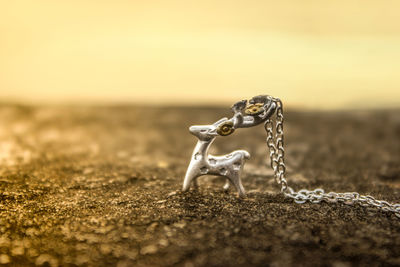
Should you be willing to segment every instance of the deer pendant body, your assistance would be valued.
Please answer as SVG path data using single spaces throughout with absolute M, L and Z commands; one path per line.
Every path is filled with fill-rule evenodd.
M 196 125 L 189 128 L 190 133 L 197 137 L 198 141 L 193 153 L 185 176 L 182 191 L 188 191 L 192 183 L 197 189 L 197 178 L 204 175 L 214 175 L 226 177 L 227 181 L 224 187 L 225 190 L 229 189 L 230 184 L 233 184 L 236 188 L 240 197 L 245 197 L 245 191 L 242 185 L 240 176 L 246 160 L 250 158 L 250 154 L 244 150 L 236 150 L 226 155 L 216 156 L 208 154 L 209 148 L 217 136 L 226 136 L 234 132 L 235 129 L 252 127 L 260 124 L 264 122 L 275 112 L 276 104 L 270 96 L 263 95 L 252 98 L 246 107 L 247 100 L 243 100 L 236 103 L 231 107 L 234 115 L 231 119 L 224 118 L 211 125 Z
M 192 181 L 197 188 L 197 178 L 204 175 L 212 175 L 223 176 L 227 178 L 226 184 L 224 185 L 224 189 L 228 190 L 231 182 L 237 190 L 240 197 L 245 197 L 245 191 L 241 182 L 240 175 L 245 164 L 245 160 L 250 158 L 250 154 L 244 150 L 237 150 L 222 156 L 217 156 L 209 155 L 208 152 L 209 148 L 216 137 L 216 126 L 227 119 L 223 119 L 212 125 L 196 126 L 190 126 L 190 132 L 199 139 L 192 155 L 190 163 L 185 176 L 183 187 L 183 191 L 187 191 L 189 189 Z

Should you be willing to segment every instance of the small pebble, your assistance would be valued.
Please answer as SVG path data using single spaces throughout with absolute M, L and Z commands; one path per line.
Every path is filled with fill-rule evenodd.
M 16 247 L 14 247 L 11 251 L 12 256 L 19 256 L 24 255 L 24 247 L 20 246 Z
M 37 266 L 41 266 L 46 264 L 51 266 L 52 267 L 57 267 L 58 265 L 58 260 L 51 256 L 52 255 L 46 254 L 42 254 L 36 259 L 35 263 Z
M 138 251 L 133 249 L 133 250 L 126 251 L 124 254 L 126 257 L 132 260 L 136 259 L 137 255 L 138 255 Z
M 166 196 L 169 197 L 173 196 L 177 194 L 177 191 L 174 191 L 170 193 Z
M 8 255 L 4 254 L 1 254 L 0 257 L 0 264 L 6 264 L 10 263 L 10 259 Z
M 173 224 L 173 226 L 178 228 L 182 229 L 186 226 L 186 222 L 182 221 L 184 222 L 179 222 L 181 223 L 178 222 Z
M 149 245 L 144 247 L 140 250 L 140 254 L 144 255 L 148 254 L 152 254 L 156 253 L 158 249 L 157 246 L 153 245 Z
M 166 245 L 167 247 L 169 243 L 168 240 L 164 239 L 160 239 L 162 240 L 158 240 L 160 241 L 158 242 L 160 246 L 166 247 Z
M 101 253 L 106 255 L 107 254 L 111 253 L 112 249 L 110 245 L 106 244 L 102 244 L 100 247 L 100 251 Z
M 37 257 L 39 254 L 37 250 L 33 248 L 29 248 L 31 249 L 28 249 L 27 254 L 28 257 Z
M 4 237 L 0 237 L 0 247 L 8 247 L 10 243 L 10 240 Z

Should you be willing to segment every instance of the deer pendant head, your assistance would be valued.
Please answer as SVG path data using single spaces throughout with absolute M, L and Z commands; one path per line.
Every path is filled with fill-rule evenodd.
M 227 117 L 222 119 L 220 120 L 211 125 L 194 125 L 189 127 L 189 129 L 190 133 L 197 137 L 198 139 L 202 141 L 206 141 L 211 140 L 219 136 L 218 130 L 221 124 L 224 122 L 228 121 Z
M 270 96 L 258 96 L 252 98 L 247 106 L 247 100 L 243 100 L 236 103 L 231 107 L 234 115 L 231 119 L 223 118 L 211 125 L 194 125 L 189 128 L 190 133 L 198 138 L 198 142 L 193 152 L 192 157 L 185 176 L 183 186 L 183 191 L 189 190 L 191 183 L 197 188 L 197 178 L 204 175 L 213 175 L 222 176 L 227 179 L 223 189 L 228 190 L 231 183 L 235 186 L 240 197 L 245 197 L 245 191 L 242 185 L 240 176 L 246 160 L 250 158 L 250 154 L 244 150 L 237 150 L 225 155 L 219 156 L 208 155 L 208 149 L 217 136 L 226 136 L 232 134 L 237 128 L 245 128 L 254 126 L 266 121 L 275 111 L 277 105 Z

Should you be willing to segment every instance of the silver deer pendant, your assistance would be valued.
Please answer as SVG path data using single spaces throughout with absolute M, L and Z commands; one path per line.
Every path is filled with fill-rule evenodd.
M 217 136 L 226 136 L 232 134 L 235 129 L 252 127 L 265 121 L 275 112 L 276 104 L 271 96 L 256 96 L 251 99 L 248 106 L 246 99 L 238 102 L 231 107 L 234 115 L 231 119 L 225 118 L 219 120 L 211 125 L 196 125 L 189 128 L 190 133 L 198 138 L 197 144 L 194 150 L 185 176 L 182 191 L 188 191 L 193 181 L 195 189 L 198 187 L 197 178 L 204 175 L 224 176 L 227 180 L 224 186 L 225 191 L 229 189 L 231 183 L 237 190 L 239 197 L 245 197 L 246 193 L 241 181 L 241 174 L 246 160 L 250 158 L 249 152 L 242 150 L 236 150 L 228 154 L 220 156 L 216 156 L 208 154 L 209 148 Z

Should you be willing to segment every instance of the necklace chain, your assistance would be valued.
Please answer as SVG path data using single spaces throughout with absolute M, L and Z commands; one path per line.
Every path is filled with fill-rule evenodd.
M 315 203 L 319 203 L 323 201 L 333 203 L 340 202 L 349 205 L 358 205 L 368 207 L 373 207 L 383 211 L 392 212 L 400 219 L 400 204 L 393 204 L 382 200 L 378 200 L 371 196 L 367 195 L 361 195 L 356 192 L 351 192 L 339 193 L 333 192 L 325 193 L 323 189 L 319 188 L 312 190 L 303 189 L 297 192 L 290 187 L 286 179 L 286 171 L 284 145 L 284 136 L 283 125 L 284 121 L 283 110 L 283 105 L 281 100 L 277 98 L 273 98 L 273 100 L 277 106 L 276 112 L 275 127 L 273 122 L 270 118 L 266 121 L 264 126 L 267 133 L 267 137 L 266 141 L 269 149 L 270 164 L 274 172 L 275 181 L 281 186 L 281 191 L 285 196 L 293 199 L 296 203 L 301 204 L 308 202 Z

